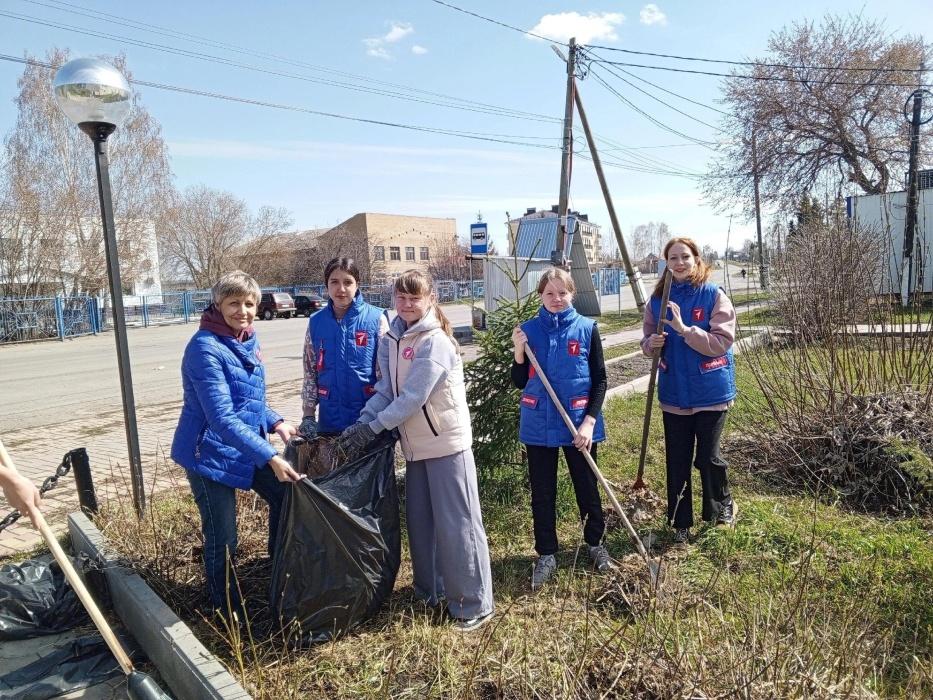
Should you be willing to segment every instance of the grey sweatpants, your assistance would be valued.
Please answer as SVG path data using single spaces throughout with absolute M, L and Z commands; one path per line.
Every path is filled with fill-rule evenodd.
M 472 451 L 468 450 L 444 457 L 408 462 L 406 468 L 406 510 L 415 594 L 433 606 L 446 597 L 449 612 L 454 618 L 467 619 L 491 613 L 494 608 L 489 551 L 481 514 L 475 465 Z

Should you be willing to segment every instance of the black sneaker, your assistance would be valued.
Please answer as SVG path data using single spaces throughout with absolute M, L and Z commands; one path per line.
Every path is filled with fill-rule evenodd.
M 674 544 L 685 544 L 689 542 L 690 534 L 690 528 L 676 528 L 674 532 L 673 538 Z
M 738 507 L 734 500 L 730 500 L 727 504 L 724 504 L 721 508 L 716 521 L 716 525 L 725 525 L 732 526 L 735 524 L 738 511 Z

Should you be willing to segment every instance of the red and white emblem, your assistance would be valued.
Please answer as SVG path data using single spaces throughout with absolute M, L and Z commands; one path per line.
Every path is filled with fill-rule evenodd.
M 706 373 L 724 367 L 728 365 L 728 360 L 726 356 L 721 356 L 701 363 L 700 368 L 702 373 Z
M 692 320 L 695 322 L 700 322 L 704 321 L 705 317 L 705 309 L 701 308 L 694 308 L 692 311 Z
M 368 345 L 368 333 L 365 331 L 355 331 L 355 343 L 357 347 L 364 347 Z
M 370 396 L 374 395 L 376 393 L 373 385 L 366 385 L 363 387 L 364 393 L 365 395 Z
M 414 352 L 414 348 L 410 346 L 405 348 L 402 353 L 403 359 L 410 360 L 413 358 Z
M 573 410 L 585 409 L 588 404 L 588 397 L 584 396 L 582 397 L 578 397 L 570 399 L 570 405 Z
M 327 398 L 329 395 L 329 391 L 328 387 L 318 386 L 318 396 L 322 398 Z
M 574 356 L 579 356 L 580 352 L 580 340 L 570 340 L 568 343 L 568 351 L 569 355 Z
M 521 398 L 521 404 L 530 408 L 534 408 L 537 406 L 538 400 L 537 398 L 526 394 L 523 394 Z
M 319 351 L 317 356 L 316 367 L 316 371 L 321 372 L 324 367 L 324 351 L 323 344 Z

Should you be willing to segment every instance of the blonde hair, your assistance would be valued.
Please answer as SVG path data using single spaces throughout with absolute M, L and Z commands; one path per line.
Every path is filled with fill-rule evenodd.
M 234 296 L 252 296 L 258 304 L 261 296 L 261 290 L 255 279 L 240 269 L 223 274 L 212 287 L 212 296 L 214 304 L 219 304 L 226 298 Z
M 570 273 L 562 268 L 552 267 L 542 273 L 537 286 L 537 294 L 543 294 L 545 288 L 549 282 L 556 281 L 560 282 L 571 294 L 575 294 L 575 284 Z
M 685 245 L 696 259 L 696 264 L 690 276 L 689 282 L 694 286 L 699 286 L 707 282 L 712 274 L 712 270 L 703 260 L 698 247 L 692 239 L 687 237 L 675 237 L 668 241 L 663 250 L 662 256 L 666 263 L 670 248 L 674 245 L 679 243 Z M 661 275 L 651 295 L 657 297 L 662 297 L 664 284 L 664 275 Z
M 394 292 L 418 296 L 431 296 L 434 292 L 434 284 L 431 276 L 413 268 L 405 272 L 394 281 Z M 453 331 L 449 320 L 441 310 L 435 297 L 432 307 L 444 332 L 453 339 Z

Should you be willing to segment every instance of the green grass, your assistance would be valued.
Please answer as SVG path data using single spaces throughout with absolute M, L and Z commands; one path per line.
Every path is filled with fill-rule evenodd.
M 737 315 L 739 326 L 755 326 L 770 325 L 776 323 L 780 318 L 776 310 L 771 307 L 760 307 L 749 311 L 739 312 Z
M 639 350 L 641 344 L 637 341 L 625 343 L 604 348 L 604 359 L 608 360 L 628 354 Z
M 624 309 L 620 312 L 608 312 L 603 314 L 596 319 L 598 322 L 600 335 L 604 337 L 607 334 L 623 330 L 628 330 L 641 327 L 643 315 L 635 309 Z

